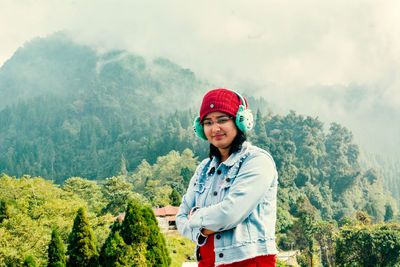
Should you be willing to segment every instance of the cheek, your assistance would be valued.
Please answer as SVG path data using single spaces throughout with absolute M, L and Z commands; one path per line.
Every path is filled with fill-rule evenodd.
M 210 128 L 203 128 L 204 132 L 204 133 L 206 136 L 208 140 L 211 135 L 211 131 Z

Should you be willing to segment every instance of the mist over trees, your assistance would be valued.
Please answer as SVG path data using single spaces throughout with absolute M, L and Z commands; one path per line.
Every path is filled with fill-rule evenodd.
M 166 266 L 175 261 L 166 254 L 167 244 L 158 230 L 154 216 L 149 208 L 171 204 L 178 205 L 200 160 L 208 156 L 208 145 L 194 135 L 192 127 L 195 110 L 192 105 L 194 99 L 200 100 L 209 83 L 198 80 L 190 70 L 184 69 L 166 59 L 157 59 L 148 64 L 143 58 L 120 50 L 100 54 L 88 47 L 75 44 L 62 35 L 57 34 L 44 39 L 36 39 L 25 45 L 0 69 L 0 158 L 0 242 L 0 260 L 20 265 L 28 256 L 40 264 L 48 262 L 49 243 L 59 248 L 63 242 L 67 251 L 67 263 L 80 265 L 79 236 L 86 235 L 90 254 L 88 263 L 96 265 L 98 259 L 121 264 L 152 262 Z M 397 245 L 399 238 L 398 215 L 400 172 L 399 162 L 360 152 L 360 147 L 355 144 L 351 130 L 337 123 L 332 123 L 327 127 L 316 117 L 300 115 L 293 111 L 285 115 L 273 114 L 265 100 L 248 97 L 255 116 L 255 128 L 248 136 L 248 140 L 271 153 L 275 160 L 279 175 L 277 237 L 277 244 L 281 250 L 299 249 L 302 253 L 298 260 L 304 266 L 312 266 L 318 257 L 324 266 L 331 266 L 335 262 L 344 264 L 364 246 L 387 246 L 380 236 L 386 236 Z M 384 262 L 379 258 L 393 252 L 381 250 L 370 256 L 369 263 L 388 265 L 399 260 L 399 255 Z M 344 256 L 343 249 L 361 234 L 361 244 L 351 247 L 349 258 Z M 121 224 L 110 219 L 127 211 L 125 219 Z M 51 235 L 56 228 L 59 237 Z

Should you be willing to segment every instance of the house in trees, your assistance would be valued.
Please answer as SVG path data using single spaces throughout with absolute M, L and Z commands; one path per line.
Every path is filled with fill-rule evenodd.
M 176 230 L 176 216 L 178 212 L 179 207 L 176 207 L 169 205 L 166 206 L 161 208 L 153 209 L 153 211 L 158 221 L 159 226 L 163 231 L 172 230 Z
M 178 229 L 176 227 L 176 216 L 178 212 L 179 207 L 175 207 L 170 205 L 166 205 L 168 206 L 153 209 L 153 211 L 156 217 L 159 226 L 162 231 L 174 230 Z M 125 213 L 123 213 L 112 219 L 112 221 L 117 221 L 121 223 L 124 219 L 125 215 Z

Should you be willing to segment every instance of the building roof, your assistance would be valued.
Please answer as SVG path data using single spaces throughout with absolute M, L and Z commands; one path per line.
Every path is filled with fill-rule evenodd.
M 166 206 L 161 208 L 155 209 L 153 209 L 153 211 L 156 217 L 157 216 L 163 217 L 166 216 L 176 216 L 178 212 L 179 207 L 176 207 L 169 205 Z

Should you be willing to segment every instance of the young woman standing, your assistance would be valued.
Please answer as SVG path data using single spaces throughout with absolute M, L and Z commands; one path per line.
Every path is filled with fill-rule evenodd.
M 210 157 L 201 162 L 190 182 L 176 218 L 178 230 L 183 236 L 197 242 L 196 254 L 199 266 L 275 266 L 275 255 L 277 251 L 275 244 L 276 203 L 277 189 L 277 171 L 272 157 L 265 151 L 246 142 L 246 133 L 253 127 L 253 118 L 251 113 L 247 108 L 247 101 L 237 93 L 226 89 L 216 89 L 207 93 L 203 99 L 200 111 L 200 116 L 196 118 L 194 126 L 197 135 L 210 143 Z

